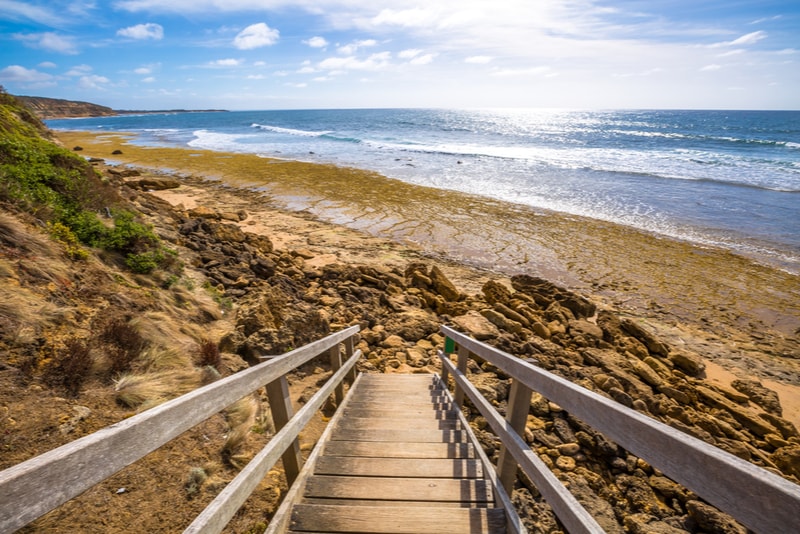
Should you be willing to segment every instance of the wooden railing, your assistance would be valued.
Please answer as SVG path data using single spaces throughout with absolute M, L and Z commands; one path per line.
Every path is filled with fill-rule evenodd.
M 358 333 L 360 327 L 354 326 L 208 385 L 41 455 L 0 472 L 0 532 L 12 532 L 80 494 L 247 395 L 265 385 L 277 432 L 263 449 L 224 489 L 185 531 L 211 533 L 220 532 L 268 471 L 282 455 L 289 486 L 294 481 L 302 466 L 297 435 L 333 392 L 339 404 L 343 398 L 343 378 L 355 379 L 355 364 L 362 354 L 354 349 L 353 336 Z M 288 394 L 287 373 L 328 351 L 334 375 L 295 415 Z M 343 362 L 341 347 L 343 343 L 345 356 Z
M 528 475 L 570 533 L 604 532 L 520 436 L 526 424 L 532 391 L 536 391 L 679 483 L 758 533 L 780 533 L 798 532 L 800 528 L 800 487 L 768 471 L 553 374 L 525 361 L 462 334 L 447 326 L 440 329 L 446 337 L 445 350 L 439 352 L 443 367 L 443 379 L 452 374 L 456 384 L 455 399 L 460 403 L 467 396 L 503 443 L 498 468 L 502 482 L 508 490 L 512 486 L 518 466 Z M 506 419 L 502 418 L 469 381 L 466 374 L 468 360 L 473 354 L 502 370 L 512 381 Z M 450 356 L 455 351 L 458 363 L 453 364 Z

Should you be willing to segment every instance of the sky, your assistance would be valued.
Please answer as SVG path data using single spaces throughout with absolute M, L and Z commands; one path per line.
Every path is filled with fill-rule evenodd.
M 735 0 L 165 0 L 0 0 L 0 83 L 9 93 L 93 102 L 119 109 L 220 109 L 243 110 L 335 108 L 469 108 L 690 109 L 800 109 L 800 0 Z

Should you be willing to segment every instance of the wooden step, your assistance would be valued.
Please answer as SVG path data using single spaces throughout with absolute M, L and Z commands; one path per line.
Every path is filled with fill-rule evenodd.
M 414 501 L 437 502 L 444 501 L 459 502 L 493 503 L 493 491 L 484 479 L 468 479 L 400 478 L 338 476 L 315 475 L 308 477 L 304 493 L 306 497 L 392 501 Z
M 419 430 L 397 429 L 359 430 L 355 430 L 339 427 L 332 432 L 331 439 L 345 441 L 367 441 L 384 442 L 399 441 L 445 443 L 466 443 L 468 440 L 467 430 Z
M 338 475 L 384 477 L 425 478 L 483 478 L 482 464 L 478 460 L 456 459 L 384 458 L 369 458 L 322 456 L 318 459 L 314 473 L 320 475 Z
M 418 419 L 410 418 L 402 418 L 398 419 L 386 418 L 372 418 L 346 417 L 339 423 L 339 427 L 345 427 L 349 430 L 387 430 L 402 429 L 406 428 L 416 430 L 450 430 L 463 428 L 460 419 L 438 419 L 422 417 Z
M 472 443 L 393 442 L 332 441 L 324 444 L 324 456 L 353 457 L 402 458 L 476 458 L 475 452 Z
M 290 528 L 292 532 L 339 532 L 360 533 L 367 532 L 385 534 L 451 534 L 455 532 L 500 534 L 505 532 L 505 517 L 502 509 L 438 507 L 390 507 L 330 506 L 315 504 L 299 504 L 294 507 Z

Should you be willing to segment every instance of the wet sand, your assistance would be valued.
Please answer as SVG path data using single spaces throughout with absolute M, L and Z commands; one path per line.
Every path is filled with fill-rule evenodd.
M 238 194 L 250 208 L 272 210 L 276 217 L 302 214 L 302 220 L 337 224 L 398 245 L 407 245 L 424 254 L 503 276 L 527 272 L 585 294 L 602 306 L 608 306 L 640 319 L 675 346 L 686 345 L 733 374 L 770 380 L 781 385 L 783 404 L 800 398 L 800 277 L 729 252 L 662 237 L 621 225 L 526 207 L 460 193 L 411 185 L 364 170 L 199 150 L 137 146 L 129 143 L 130 135 L 59 131 L 58 136 L 66 147 L 83 146 L 82 155 L 178 175 L 201 190 L 212 185 Z M 220 195 L 212 192 L 198 202 L 211 202 Z M 292 229 L 305 239 L 301 225 Z M 346 262 L 348 255 L 331 253 Z M 471 292 L 480 288 L 464 287 Z

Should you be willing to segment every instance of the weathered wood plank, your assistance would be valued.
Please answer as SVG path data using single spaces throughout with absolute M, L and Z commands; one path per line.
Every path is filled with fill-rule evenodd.
M 373 401 L 365 402 L 361 399 L 357 399 L 350 408 L 364 409 L 369 408 L 384 410 L 395 410 L 399 412 L 410 410 L 422 410 L 420 409 L 431 410 L 456 411 L 455 406 L 450 402 L 442 402 L 432 403 L 424 401 L 397 403 L 389 401 Z
M 280 430 L 287 424 L 294 414 L 291 398 L 289 392 L 288 381 L 284 375 L 278 379 L 266 385 L 266 390 L 269 401 L 270 410 L 272 415 L 276 430 Z M 295 438 L 284 453 L 282 457 L 284 469 L 288 485 L 293 484 L 302 467 L 303 462 L 300 450 L 299 439 Z
M 321 354 L 333 344 L 337 344 L 359 331 L 359 326 L 354 326 L 208 385 L 41 455 L 0 472 L 0 531 L 14 531 L 98 483 L 248 394 Z
M 371 442 L 349 441 L 330 441 L 324 444 L 324 452 L 325 456 L 356 457 L 399 458 L 475 458 L 475 451 L 472 443 L 441 443 L 429 442 L 425 443 L 401 442 Z
M 443 420 L 458 419 L 458 412 L 451 410 L 414 409 L 396 410 L 391 410 L 364 408 L 355 408 L 344 411 L 344 415 L 348 417 L 367 418 L 398 419 L 416 419 Z
M 344 532 L 356 533 L 367 532 L 386 534 L 416 534 L 422 532 L 429 534 L 451 534 L 455 532 L 484 533 L 499 534 L 505 532 L 505 516 L 501 509 L 410 507 L 354 507 L 302 504 L 296 506 L 292 516 L 291 528 L 295 531 Z
M 352 441 L 370 441 L 381 442 L 402 441 L 421 442 L 450 443 L 467 442 L 467 435 L 465 430 L 399 430 L 395 429 L 379 430 L 352 430 L 345 428 L 336 428 L 331 437 L 332 440 Z
M 392 418 L 372 418 L 346 417 L 339 423 L 339 427 L 346 426 L 347 429 L 352 431 L 361 430 L 401 430 L 405 429 L 414 430 L 456 430 L 462 428 L 461 423 L 458 419 L 436 419 L 423 417 L 419 419 L 407 418 L 396 419 Z
M 460 508 L 495 508 L 492 503 L 480 502 L 469 502 L 465 503 L 459 502 L 448 502 L 442 501 L 438 502 L 416 501 L 386 501 L 355 499 L 338 499 L 324 498 L 304 497 L 301 504 L 317 504 L 335 506 L 346 506 L 355 507 L 359 506 L 370 507 L 380 506 L 389 507 L 437 507 Z
M 436 502 L 441 501 L 474 502 L 493 502 L 492 488 L 483 479 L 465 479 L 461 480 L 426 478 L 389 478 L 367 477 L 325 476 L 313 475 L 306 481 L 305 496 L 312 497 L 327 497 L 341 499 L 387 500 L 422 501 Z
M 475 460 L 448 459 L 361 458 L 328 456 L 322 455 L 318 460 L 314 472 L 319 475 L 371 476 L 376 477 L 433 478 L 478 478 L 483 477 L 483 471 L 481 463 Z

